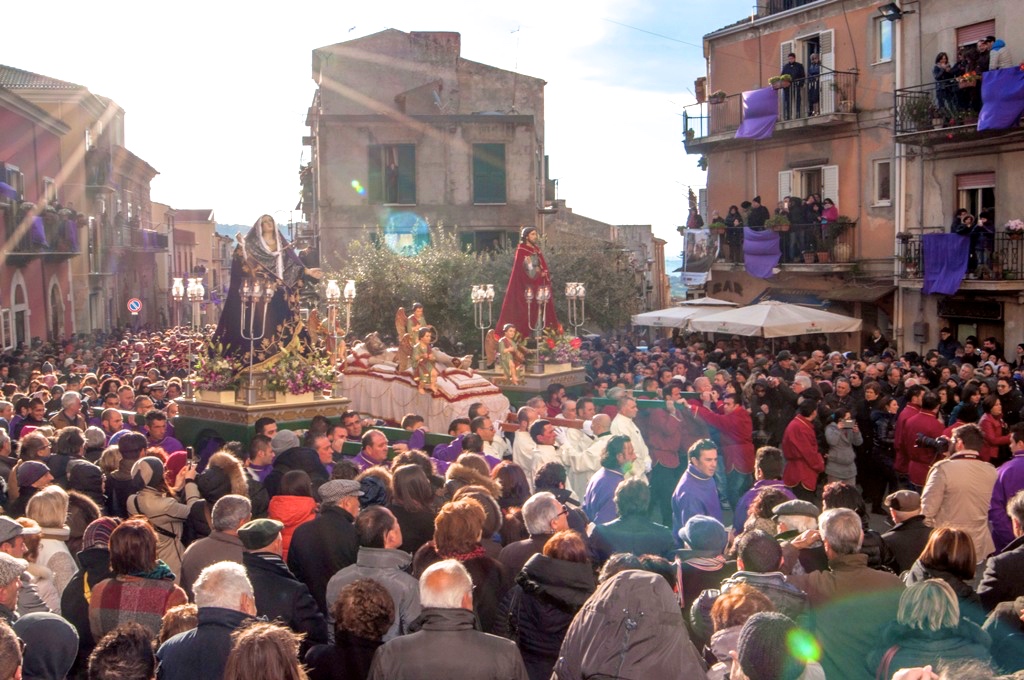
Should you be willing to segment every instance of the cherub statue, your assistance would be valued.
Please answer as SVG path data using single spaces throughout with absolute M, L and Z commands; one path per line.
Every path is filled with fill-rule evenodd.
M 430 326 L 421 326 L 417 333 L 417 343 L 412 347 L 411 358 L 414 376 L 420 394 L 425 394 L 427 389 L 434 393 L 438 390 L 436 382 L 438 373 L 436 366 L 432 344 L 434 340 L 434 329 Z
M 525 360 L 525 354 L 521 346 L 516 340 L 517 330 L 514 324 L 506 323 L 502 328 L 502 334 L 499 339 L 496 331 L 488 333 L 485 350 L 487 358 L 489 364 L 494 363 L 502 372 L 506 380 L 515 385 L 522 383 L 520 378 Z
M 398 340 L 398 353 L 396 358 L 399 370 L 404 372 L 408 367 L 413 348 L 418 340 L 418 332 L 420 328 L 427 325 L 421 303 L 414 302 L 411 308 L 412 314 L 406 314 L 404 307 L 399 307 L 396 313 L 395 322 L 396 333 Z

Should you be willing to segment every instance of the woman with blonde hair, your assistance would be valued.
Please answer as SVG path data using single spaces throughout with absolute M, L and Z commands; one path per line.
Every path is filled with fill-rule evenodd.
M 51 485 L 40 490 L 29 499 L 26 510 L 26 516 L 38 523 L 42 531 L 39 552 L 36 563 L 52 572 L 53 582 L 56 590 L 57 598 L 55 605 L 47 603 L 54 613 L 60 614 L 60 595 L 77 570 L 77 565 L 66 543 L 70 535 L 70 529 L 66 524 L 69 502 L 68 494 L 59 486 Z
M 256 622 L 232 633 L 233 647 L 228 657 L 223 677 L 226 680 L 308 680 L 308 676 L 298 660 L 298 655 L 301 636 L 297 635 L 285 626 L 274 623 Z
M 989 662 L 991 639 L 978 625 L 961 616 L 957 594 L 946 581 L 935 578 L 914 583 L 907 588 L 901 596 L 896 620 L 887 625 L 883 632 L 881 644 L 868 656 L 868 668 L 877 669 L 878 677 L 889 677 L 896 669 L 938 664 L 940 660 L 944 662 L 972 659 Z

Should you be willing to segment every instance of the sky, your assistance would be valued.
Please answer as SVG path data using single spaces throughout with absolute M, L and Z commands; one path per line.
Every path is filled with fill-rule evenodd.
M 153 180 L 151 199 L 179 209 L 212 208 L 219 223 L 252 224 L 262 213 L 273 213 L 279 222 L 298 219 L 298 168 L 310 155 L 303 143 L 306 113 L 316 87 L 311 78 L 311 50 L 384 30 L 460 32 L 463 58 L 545 79 L 545 137 L 551 177 L 558 180 L 558 197 L 577 213 L 612 224 L 652 224 L 655 235 L 668 241 L 666 256 L 675 257 L 683 246 L 675 226 L 685 223 L 687 187 L 704 187 L 707 176 L 697 168 L 697 156 L 686 156 L 682 142 L 682 110 L 694 102 L 693 81 L 706 72 L 701 36 L 751 14 L 751 0 L 590 0 L 587 4 L 554 0 L 520 0 L 511 4 L 458 0 L 370 2 L 191 0 L 168 3 L 52 0 L 30 30 L 9 30 L 0 43 L 0 63 L 86 86 L 93 93 L 113 99 L 125 112 L 125 146 L 161 173 Z

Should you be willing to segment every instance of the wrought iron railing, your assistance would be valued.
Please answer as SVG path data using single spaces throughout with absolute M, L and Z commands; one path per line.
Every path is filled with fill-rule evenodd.
M 971 280 L 1024 280 L 1024 234 L 1011 234 L 1001 232 L 972 238 L 969 234 L 962 236 L 969 251 L 968 267 L 965 278 Z M 945 227 L 924 227 L 905 232 L 898 237 L 897 257 L 899 264 L 899 277 L 909 279 L 924 278 L 926 267 L 923 236 L 932 233 L 944 233 L 948 231 Z
M 835 223 L 829 224 L 814 223 L 789 225 L 787 230 L 779 231 L 781 256 L 780 264 L 817 264 L 848 263 L 854 260 L 854 229 L 857 222 L 850 222 L 840 225 Z M 712 235 L 720 238 L 720 258 L 735 264 L 743 264 L 743 227 L 726 227 L 711 225 Z
M 955 78 L 939 82 L 902 88 L 895 91 L 894 122 L 894 131 L 896 135 L 903 135 L 938 130 L 950 133 L 956 128 L 972 129 L 976 126 L 981 103 L 980 96 L 981 79 L 977 80 L 969 87 L 962 87 Z
M 777 92 L 779 121 L 806 119 L 821 115 L 837 113 L 851 113 L 856 111 L 856 94 L 857 74 L 852 72 L 828 71 L 816 77 L 794 80 L 787 88 L 779 84 Z M 684 109 L 684 131 L 687 141 L 691 141 L 736 130 L 742 122 L 742 94 L 732 94 L 718 98 L 710 96 L 706 105 L 699 105 L 696 116 Z

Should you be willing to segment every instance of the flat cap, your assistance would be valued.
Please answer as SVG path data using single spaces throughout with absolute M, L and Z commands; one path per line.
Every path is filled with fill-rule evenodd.
M 353 480 L 336 479 L 328 481 L 319 487 L 318 492 L 322 502 L 329 504 L 336 504 L 338 501 L 347 496 L 353 496 L 357 497 L 363 495 L 360 482 Z
M 816 518 L 821 514 L 820 510 L 812 503 L 802 500 L 790 500 L 777 505 L 772 509 L 774 516 L 778 517 L 783 516 L 804 516 Z
M 246 550 L 258 550 L 264 548 L 273 543 L 284 527 L 283 522 L 267 518 L 252 520 L 241 526 L 238 531 L 238 536 Z
M 920 510 L 921 506 L 921 498 L 918 493 L 910 490 L 901 490 L 888 495 L 884 500 L 884 506 L 900 512 L 908 512 Z

